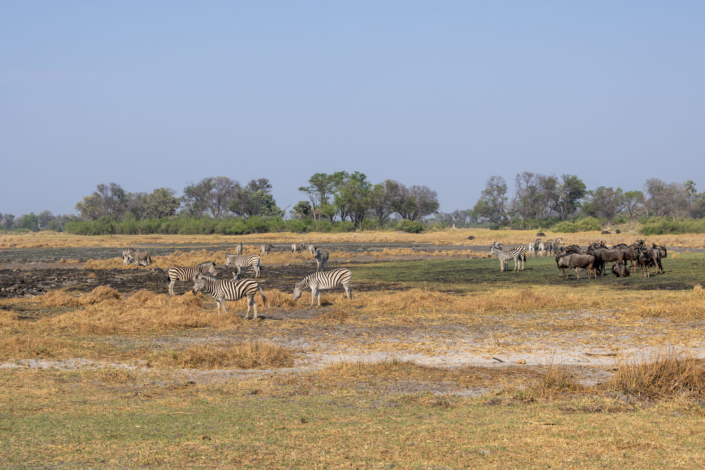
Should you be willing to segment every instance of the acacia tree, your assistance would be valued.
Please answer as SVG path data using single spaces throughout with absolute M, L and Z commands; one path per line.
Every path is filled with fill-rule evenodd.
M 507 192 L 507 184 L 503 177 L 499 176 L 491 176 L 487 181 L 480 198 L 474 206 L 473 211 L 478 218 L 487 220 L 494 224 L 501 225 L 505 225 L 508 220 L 508 216 L 506 208 L 508 199 Z
M 630 220 L 634 220 L 639 214 L 643 210 L 644 200 L 644 194 L 640 191 L 628 191 L 624 193 L 624 210 L 628 213 Z

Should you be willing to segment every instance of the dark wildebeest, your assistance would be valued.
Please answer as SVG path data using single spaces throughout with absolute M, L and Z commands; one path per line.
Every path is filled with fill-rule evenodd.
M 658 269 L 658 273 L 663 273 L 663 269 L 661 259 L 667 257 L 667 252 L 665 247 L 654 244 L 652 244 L 651 253 L 653 259 Z
M 638 253 L 638 245 L 634 244 L 635 245 L 628 246 L 624 244 L 620 244 L 612 247 L 613 249 L 617 249 L 623 252 L 623 260 L 626 264 L 626 261 L 631 261 L 631 269 L 634 270 L 637 263 Z
M 588 254 L 573 254 L 564 256 L 557 259 L 557 264 L 560 271 L 562 269 L 566 271 L 565 279 L 568 279 L 569 273 L 571 269 L 575 269 L 578 281 L 580 280 L 579 275 L 579 269 L 584 269 L 588 274 L 588 280 L 592 274 L 596 278 L 595 270 L 593 268 L 595 261 L 595 256 Z
M 626 277 L 630 275 L 630 272 L 625 263 L 621 262 L 617 262 L 612 265 L 612 270 L 613 274 L 617 277 Z
M 592 251 L 600 254 L 599 266 L 601 270 L 603 277 L 605 274 L 605 262 L 624 262 L 624 252 L 618 249 L 609 249 L 606 247 L 600 247 L 598 248 L 593 248 Z M 587 252 L 590 253 L 590 251 Z

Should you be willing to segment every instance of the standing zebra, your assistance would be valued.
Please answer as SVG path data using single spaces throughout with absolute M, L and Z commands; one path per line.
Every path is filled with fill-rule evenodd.
M 343 287 L 349 300 L 352 300 L 352 290 L 350 286 L 350 282 L 352 274 L 350 270 L 345 268 L 331 270 L 327 272 L 317 272 L 309 275 L 295 285 L 293 296 L 295 301 L 302 295 L 302 291 L 306 288 L 311 288 L 312 296 L 311 309 L 314 305 L 314 301 L 317 296 L 318 299 L 318 306 L 321 307 L 320 294 L 320 290 L 325 290 L 332 289 L 339 285 Z
M 311 255 L 315 255 L 315 251 L 316 249 L 313 244 L 308 244 L 307 250 Z
M 495 254 L 500 261 L 500 271 L 505 272 L 505 267 L 509 259 L 513 259 L 514 263 L 514 271 L 518 271 L 521 264 L 521 270 L 524 269 L 523 259 L 526 248 L 522 246 L 511 248 L 505 248 L 496 242 L 490 247 L 490 255 Z
M 169 285 L 169 294 L 173 296 L 174 292 L 173 288 L 177 280 L 184 282 L 190 281 L 194 281 L 198 274 L 216 275 L 215 263 L 211 261 L 200 263 L 200 264 L 194 267 L 180 267 L 178 266 L 170 267 L 168 271 Z
M 218 314 L 220 314 L 220 307 L 222 303 L 224 312 L 227 313 L 226 304 L 225 300 L 236 301 L 244 297 L 247 298 L 248 307 L 245 319 L 247 319 L 251 308 L 254 308 L 254 314 L 253 319 L 257 319 L 257 305 L 254 299 L 255 295 L 259 291 L 264 305 L 266 298 L 261 286 L 256 282 L 248 279 L 244 280 L 219 280 L 213 277 L 199 273 L 196 277 L 193 292 L 195 293 L 202 291 L 210 293 L 217 302 Z
M 546 256 L 552 255 L 555 250 L 555 247 L 553 239 L 549 239 L 545 244 L 546 250 Z
M 316 248 L 314 256 L 317 264 L 317 272 L 324 271 L 326 267 L 329 256 L 329 252 L 326 250 L 320 248 Z
M 240 241 L 238 245 L 236 245 L 236 252 L 239 256 L 240 255 L 243 253 L 243 243 L 241 242 Z
M 273 247 L 274 246 L 270 243 L 265 244 L 261 245 L 260 252 L 261 250 L 261 254 L 269 254 L 269 253 Z
M 226 255 L 226 262 L 225 266 L 228 267 L 232 266 L 238 269 L 237 270 L 238 274 L 241 274 L 243 267 L 252 267 L 255 272 L 255 278 L 259 278 L 261 271 L 261 260 L 259 256 L 255 255 L 249 255 L 245 256 L 239 255 Z

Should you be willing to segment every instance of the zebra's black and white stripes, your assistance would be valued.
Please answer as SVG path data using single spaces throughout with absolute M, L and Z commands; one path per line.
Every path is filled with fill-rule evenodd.
M 526 247 L 522 245 L 514 247 L 503 247 L 499 242 L 494 242 L 490 249 L 490 254 L 496 255 L 500 261 L 500 271 L 503 272 L 507 263 L 511 258 L 514 262 L 514 271 L 519 270 L 519 266 L 521 266 L 520 270 L 524 270 L 524 265 L 526 257 Z
M 314 304 L 316 296 L 318 299 L 318 306 L 321 307 L 320 296 L 320 291 L 325 290 L 332 289 L 340 285 L 343 287 L 347 295 L 348 299 L 352 300 L 352 290 L 350 286 L 350 282 L 352 275 L 351 270 L 344 268 L 323 272 L 317 272 L 309 275 L 295 285 L 293 297 L 296 301 L 301 295 L 304 289 L 310 288 L 312 293 L 311 308 Z
M 228 267 L 232 266 L 236 268 L 238 273 L 241 274 L 242 268 L 247 267 L 252 267 L 255 272 L 255 278 L 259 278 L 261 271 L 261 260 L 259 256 L 255 255 L 248 255 L 244 256 L 240 255 L 226 255 L 226 262 L 225 266 Z
M 211 261 L 200 263 L 200 264 L 194 267 L 180 267 L 178 266 L 170 267 L 168 271 L 169 285 L 169 294 L 173 296 L 174 292 L 173 288 L 177 280 L 183 282 L 194 281 L 198 274 L 203 274 L 216 276 L 217 272 L 215 268 L 215 263 Z
M 223 309 L 227 314 L 226 301 L 235 301 L 245 297 L 247 298 L 248 307 L 245 319 L 247 319 L 250 311 L 253 307 L 254 311 L 253 319 L 258 318 L 257 305 L 254 298 L 258 290 L 262 298 L 263 304 L 266 300 L 265 294 L 257 282 L 249 279 L 239 280 L 219 280 L 213 277 L 199 273 L 196 277 L 193 292 L 196 293 L 201 291 L 209 293 L 216 300 L 218 308 L 218 314 L 220 314 L 220 308 L 222 303 Z

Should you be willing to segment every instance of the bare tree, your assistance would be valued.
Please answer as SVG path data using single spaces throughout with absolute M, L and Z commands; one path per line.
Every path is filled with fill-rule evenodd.
M 676 218 L 676 217 L 686 215 L 690 205 L 687 190 L 682 184 L 674 183 L 667 184 L 662 180 L 655 178 L 648 179 L 644 187 L 644 192 L 646 196 L 645 207 L 650 215 Z

